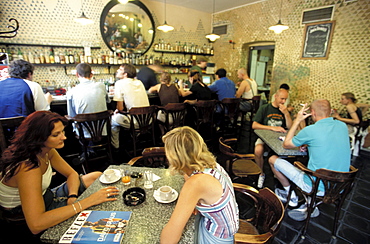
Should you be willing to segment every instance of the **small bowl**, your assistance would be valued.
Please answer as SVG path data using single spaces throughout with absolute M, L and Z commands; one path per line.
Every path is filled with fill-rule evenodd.
M 122 196 L 123 196 L 123 200 L 126 205 L 129 206 L 135 206 L 139 205 L 144 202 L 146 198 L 146 194 L 145 190 L 139 187 L 134 187 L 125 191 Z

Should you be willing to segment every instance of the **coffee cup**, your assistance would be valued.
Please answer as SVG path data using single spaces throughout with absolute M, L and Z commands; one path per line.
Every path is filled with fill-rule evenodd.
M 104 173 L 105 179 L 109 181 L 114 180 L 116 176 L 116 172 L 112 169 L 108 169 L 104 171 Z
M 166 201 L 171 199 L 172 198 L 173 190 L 170 186 L 163 186 L 159 188 L 159 195 L 161 199 L 161 200 L 165 200 Z

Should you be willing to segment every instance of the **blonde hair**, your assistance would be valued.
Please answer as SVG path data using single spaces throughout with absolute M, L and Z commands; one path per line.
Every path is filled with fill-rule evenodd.
M 216 167 L 216 160 L 214 156 L 208 149 L 202 137 L 193 129 L 187 126 L 182 127 L 178 127 L 170 131 L 164 135 L 162 139 L 165 145 L 165 149 L 166 155 L 170 165 L 170 169 L 179 173 L 183 173 L 185 168 L 189 169 L 193 171 L 202 171 L 206 168 L 212 168 Z
M 331 106 L 329 101 L 325 99 L 317 99 L 312 102 L 311 107 L 315 111 L 318 116 L 325 117 L 329 117 L 331 112 Z
M 165 83 L 166 84 L 170 84 L 171 82 L 171 75 L 167 72 L 163 72 L 160 77 L 160 81 Z

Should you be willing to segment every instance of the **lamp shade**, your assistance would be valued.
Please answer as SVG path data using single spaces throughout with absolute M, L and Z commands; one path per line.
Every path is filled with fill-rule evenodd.
M 207 40 L 208 39 L 212 42 L 213 42 L 220 38 L 220 36 L 216 34 L 212 33 L 207 35 L 206 36 Z
M 283 31 L 288 29 L 289 27 L 285 25 L 282 24 L 280 19 L 277 24 L 273 26 L 270 26 L 269 29 L 270 30 L 274 31 L 276 34 L 280 34 Z
M 163 25 L 158 26 L 157 29 L 162 31 L 164 32 L 168 32 L 174 30 L 174 27 L 167 24 L 166 20 Z
M 74 19 L 74 21 L 75 21 L 83 25 L 91 24 L 95 22 L 87 17 L 86 16 L 83 11 L 82 14 L 80 17 Z

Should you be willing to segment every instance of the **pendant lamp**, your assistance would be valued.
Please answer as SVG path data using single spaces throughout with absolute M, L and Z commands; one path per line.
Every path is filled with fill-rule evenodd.
M 164 24 L 157 27 L 157 29 L 162 31 L 164 32 L 168 32 L 174 30 L 174 27 L 167 24 L 166 19 L 166 0 L 164 0 L 164 11 L 165 15 L 164 13 L 165 19 Z
M 206 38 L 210 40 L 209 41 L 213 42 L 220 38 L 220 36 L 216 34 L 212 33 L 210 34 L 208 34 L 207 33 Z M 212 20 L 211 29 L 212 27 L 212 31 L 213 33 L 213 23 L 215 8 L 215 0 L 213 2 L 213 9 Z
M 81 1 L 81 5 L 82 15 L 79 17 L 74 19 L 74 21 L 75 21 L 83 25 L 91 24 L 95 22 L 87 17 L 86 16 L 83 11 L 83 5 L 82 0 Z
M 270 26 L 269 29 L 270 30 L 274 31 L 276 34 L 280 34 L 283 31 L 288 29 L 289 27 L 285 25 L 282 24 L 281 19 L 281 14 L 282 4 L 282 0 L 281 1 L 281 5 L 280 9 L 279 20 L 277 24 L 273 26 Z

